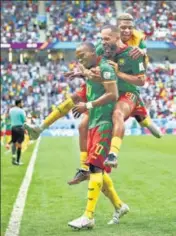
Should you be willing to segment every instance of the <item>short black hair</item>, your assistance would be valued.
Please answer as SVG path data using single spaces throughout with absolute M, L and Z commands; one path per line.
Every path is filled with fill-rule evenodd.
M 110 25 L 111 24 L 103 26 L 101 30 L 108 29 L 109 29 L 113 32 L 116 33 L 120 30 L 116 27 L 118 26 Z
M 78 47 L 78 48 L 84 46 L 88 48 L 90 50 L 88 51 L 95 52 L 96 50 L 94 44 L 90 42 L 85 42 L 81 43 Z
M 15 105 L 18 106 L 22 101 L 22 99 L 18 99 L 15 101 Z

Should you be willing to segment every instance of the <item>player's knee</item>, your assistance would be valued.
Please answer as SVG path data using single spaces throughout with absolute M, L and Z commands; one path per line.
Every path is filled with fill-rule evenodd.
M 139 123 L 143 121 L 146 117 L 138 115 L 136 115 L 135 118 L 137 121 L 138 123 L 139 121 Z
M 91 164 L 90 163 L 89 169 L 91 173 L 103 173 L 103 170 L 100 168 Z
M 80 97 L 75 93 L 70 96 L 70 97 L 75 104 L 79 102 L 80 102 Z
M 88 122 L 84 120 L 80 123 L 80 124 L 78 128 L 79 129 L 79 133 L 84 134 L 86 137 L 88 130 Z
M 101 190 L 103 194 L 107 197 L 108 197 L 108 193 L 106 188 L 104 187 L 102 187 L 102 190 Z

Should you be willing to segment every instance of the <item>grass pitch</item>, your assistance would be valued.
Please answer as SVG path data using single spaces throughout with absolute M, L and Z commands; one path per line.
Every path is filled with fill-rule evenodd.
M 125 137 L 121 151 L 119 161 L 119 167 L 113 171 L 111 175 L 117 190 L 122 200 L 129 205 L 131 212 L 122 218 L 119 225 L 108 226 L 107 223 L 111 218 L 113 213 L 113 209 L 109 201 L 101 194 L 95 213 L 96 227 L 92 230 L 87 230 L 79 231 L 71 229 L 67 226 L 67 222 L 81 216 L 85 209 L 87 194 L 87 182 L 74 186 L 67 185 L 67 181 L 71 179 L 75 173 L 76 168 L 79 167 L 79 156 L 78 139 L 74 137 L 42 138 L 40 145 L 35 167 L 32 181 L 30 186 L 21 224 L 20 236 L 75 236 L 79 235 L 88 236 L 176 236 L 176 173 L 175 169 L 176 163 L 176 136 L 164 136 L 160 141 L 150 136 Z M 1 217 L 2 217 L 1 228 L 2 236 L 6 229 L 12 209 L 16 197 L 32 152 L 32 145 L 24 154 L 24 159 L 25 165 L 20 167 L 11 165 L 10 155 L 4 155 L 4 150 L 2 149 L 1 165 L 2 167 L 2 184 Z

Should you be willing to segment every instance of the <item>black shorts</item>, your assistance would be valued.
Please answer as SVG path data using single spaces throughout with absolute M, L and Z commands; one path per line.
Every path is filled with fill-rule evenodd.
M 22 126 L 16 126 L 12 127 L 12 143 L 17 143 L 15 142 L 19 143 L 22 143 L 24 140 L 24 127 Z

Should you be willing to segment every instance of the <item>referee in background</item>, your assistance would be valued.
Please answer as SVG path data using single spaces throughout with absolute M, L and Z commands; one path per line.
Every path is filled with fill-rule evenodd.
M 15 101 L 15 105 L 14 107 L 10 109 L 9 113 L 11 122 L 12 134 L 12 164 L 16 165 L 20 165 L 22 164 L 20 161 L 21 154 L 22 144 L 24 140 L 24 135 L 25 131 L 24 128 L 24 124 L 26 120 L 26 116 L 25 111 L 21 108 L 23 107 L 23 103 L 21 99 Z

